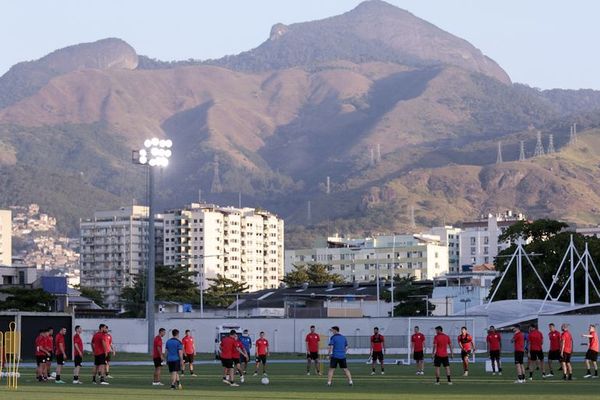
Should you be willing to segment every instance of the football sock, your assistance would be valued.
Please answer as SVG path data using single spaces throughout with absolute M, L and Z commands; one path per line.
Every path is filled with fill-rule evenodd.
M 451 382 L 451 376 L 449 375 L 447 375 L 447 378 L 448 382 Z

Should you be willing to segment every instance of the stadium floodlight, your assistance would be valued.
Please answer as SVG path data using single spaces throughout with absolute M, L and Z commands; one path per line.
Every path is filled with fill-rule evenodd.
M 156 253 L 155 232 L 154 189 L 154 174 L 156 168 L 163 168 L 168 166 L 172 152 L 171 148 L 174 143 L 169 139 L 161 139 L 154 137 L 143 142 L 143 148 L 134 153 L 134 162 L 147 166 L 149 171 L 148 178 L 148 209 L 149 213 L 148 226 L 148 241 L 149 249 L 147 271 L 147 295 L 146 316 L 148 327 L 148 349 L 152 350 L 155 326 L 155 274 L 156 262 L 155 257 Z

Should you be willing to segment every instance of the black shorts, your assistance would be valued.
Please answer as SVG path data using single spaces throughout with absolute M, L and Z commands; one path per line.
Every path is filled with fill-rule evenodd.
M 41 356 L 36 356 L 36 363 L 38 366 L 42 364 L 46 363 L 47 359 L 47 356 L 43 355 Z
M 46 362 L 51 362 L 53 358 L 54 354 L 55 353 L 51 353 L 47 356 L 46 357 Z
M 548 360 L 560 361 L 561 357 L 560 354 L 560 350 L 550 350 L 548 353 Z
M 587 351 L 585 357 L 586 360 L 595 361 L 593 362 L 597 361 L 598 357 L 598 352 L 590 349 L 588 350 Z
M 375 361 L 383 362 L 384 358 L 383 352 L 377 351 L 373 351 L 372 354 L 372 362 L 377 362 Z
M 77 355 L 75 356 L 74 357 L 74 366 L 77 367 L 82 365 L 82 356 Z
M 106 356 L 106 361 L 107 363 L 111 361 L 111 357 L 112 353 L 108 353 Z
M 517 364 L 523 364 L 524 360 L 524 352 L 522 351 L 515 351 L 514 354 L 514 363 Z
M 566 363 L 570 363 L 571 361 L 571 353 L 563 353 L 560 361 Z
M 544 360 L 544 355 L 543 351 L 539 350 L 533 351 L 534 350 L 530 351 L 529 358 L 532 361 L 538 361 L 538 360 L 543 362 Z
M 56 361 L 57 365 L 62 365 L 60 366 L 64 365 L 64 355 L 57 355 L 56 357 Z
M 434 366 L 437 367 L 443 366 L 445 367 L 449 367 L 449 358 L 447 355 L 446 357 L 434 356 Z
M 330 360 L 330 368 L 337 368 L 338 366 L 343 369 L 347 369 L 347 359 L 345 358 L 339 358 L 331 357 Z
M 499 360 L 500 358 L 500 350 L 491 350 L 489 353 L 490 359 L 494 359 Z
M 167 363 L 168 369 L 170 373 L 175 372 L 179 372 L 181 369 L 181 363 L 178 359 L 178 361 L 168 361 Z
M 307 355 L 307 359 L 314 360 L 318 360 L 319 356 L 319 353 L 317 352 L 308 352 Z
M 267 363 L 267 356 L 265 355 L 257 355 L 256 358 L 256 363 L 262 363 L 263 365 Z
M 194 354 L 184 354 L 184 362 L 190 364 L 192 364 L 194 361 Z
M 466 350 L 461 350 L 461 359 L 464 359 L 466 357 L 470 357 L 471 353 L 471 350 L 465 351 Z
M 162 366 L 162 359 L 159 357 L 155 358 L 153 358 L 154 367 L 157 368 Z
M 416 361 L 423 361 L 424 359 L 424 355 L 423 351 L 414 351 L 413 354 L 413 359 Z
M 97 366 L 105 365 L 106 363 L 106 355 L 104 354 L 100 354 L 102 355 L 95 355 L 94 358 L 94 365 Z
M 227 359 L 221 358 L 221 363 L 224 368 L 233 368 L 234 366 L 234 360 L 232 359 Z

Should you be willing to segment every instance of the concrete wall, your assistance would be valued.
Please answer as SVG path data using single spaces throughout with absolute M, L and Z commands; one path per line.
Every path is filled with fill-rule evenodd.
M 577 352 L 583 352 L 587 350 L 588 340 L 587 338 L 583 338 L 581 335 L 588 332 L 588 328 L 590 324 L 595 324 L 597 328 L 600 327 L 600 317 L 599 313 L 594 315 L 540 315 L 538 318 L 538 325 L 542 332 L 547 332 L 549 323 L 554 323 L 559 331 L 561 323 L 566 323 L 570 325 L 569 329 L 573 337 L 574 351 Z M 545 341 L 545 350 L 547 345 L 547 341 Z
M 169 331 L 176 328 L 182 332 L 190 328 L 195 339 L 197 352 L 214 352 L 217 326 L 238 326 L 242 329 L 248 329 L 254 340 L 260 331 L 264 331 L 269 342 L 272 352 L 305 352 L 304 340 L 311 324 L 315 325 L 318 333 L 322 336 L 322 342 L 326 343 L 329 328 L 335 325 L 339 326 L 342 334 L 347 336 L 354 354 L 366 354 L 369 350 L 368 336 L 372 335 L 373 327 L 378 326 L 382 334 L 388 337 L 387 348 L 390 353 L 406 352 L 409 318 L 335 318 L 311 319 L 268 319 L 262 318 L 240 319 L 203 319 L 161 315 L 155 325 L 157 330 L 162 327 Z M 147 348 L 146 342 L 147 330 L 146 320 L 141 319 L 77 319 L 73 325 L 82 325 L 85 347 L 89 349 L 89 341 L 101 322 L 109 325 L 117 351 L 145 353 Z M 433 327 L 438 324 L 447 327 L 448 334 L 452 337 L 464 322 L 459 316 L 447 319 L 435 318 L 413 320 L 411 326 L 419 325 L 428 338 L 432 335 Z M 487 326 L 487 317 L 476 317 L 474 334 L 478 338 L 485 337 L 483 328 Z

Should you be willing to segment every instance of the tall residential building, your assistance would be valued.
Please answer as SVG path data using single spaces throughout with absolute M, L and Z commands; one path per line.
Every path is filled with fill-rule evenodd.
M 448 246 L 449 258 L 449 269 L 450 273 L 460 272 L 460 238 L 461 228 L 446 225 L 441 227 L 434 227 L 430 229 L 428 233 L 434 235 L 439 236 L 441 244 Z
M 81 257 L 80 276 L 81 286 L 97 289 L 103 292 L 105 304 L 110 308 L 119 308 L 122 288 L 132 286 L 138 273 L 146 269 L 149 255 L 148 236 L 148 208 L 143 206 L 122 207 L 118 210 L 95 212 L 93 219 L 80 220 L 80 243 Z M 156 216 L 155 232 L 156 236 L 157 262 L 162 261 L 162 251 L 163 247 L 162 238 L 163 233 L 162 216 Z
M 448 247 L 440 243 L 439 237 L 431 235 L 396 235 L 392 236 L 381 236 L 359 239 L 349 239 L 336 236 L 327 238 L 327 242 L 311 249 L 291 250 L 286 251 L 286 272 L 292 271 L 294 266 L 315 263 L 327 265 L 330 271 L 343 276 L 348 281 L 368 282 L 376 279 L 378 269 L 380 279 L 390 279 L 392 275 L 402 277 L 414 276 L 417 280 L 426 279 L 432 279 L 448 272 Z
M 0 210 L 0 265 L 3 265 L 7 266 L 12 265 L 12 214 L 11 210 Z
M 250 291 L 278 287 L 284 273 L 284 220 L 271 213 L 251 208 L 220 207 L 215 205 L 194 203 L 184 208 L 167 211 L 164 215 L 164 264 L 171 266 L 186 266 L 192 271 L 197 272 L 196 281 L 199 286 L 205 289 L 210 285 L 209 279 L 220 275 L 238 282 L 246 283 Z
M 474 221 L 463 222 L 460 237 L 460 265 L 472 265 L 491 264 L 500 251 L 504 250 L 510 246 L 510 242 L 499 242 L 499 236 L 509 227 L 515 223 L 525 219 L 524 214 L 513 214 L 512 211 L 508 211 L 503 214 L 491 214 Z

